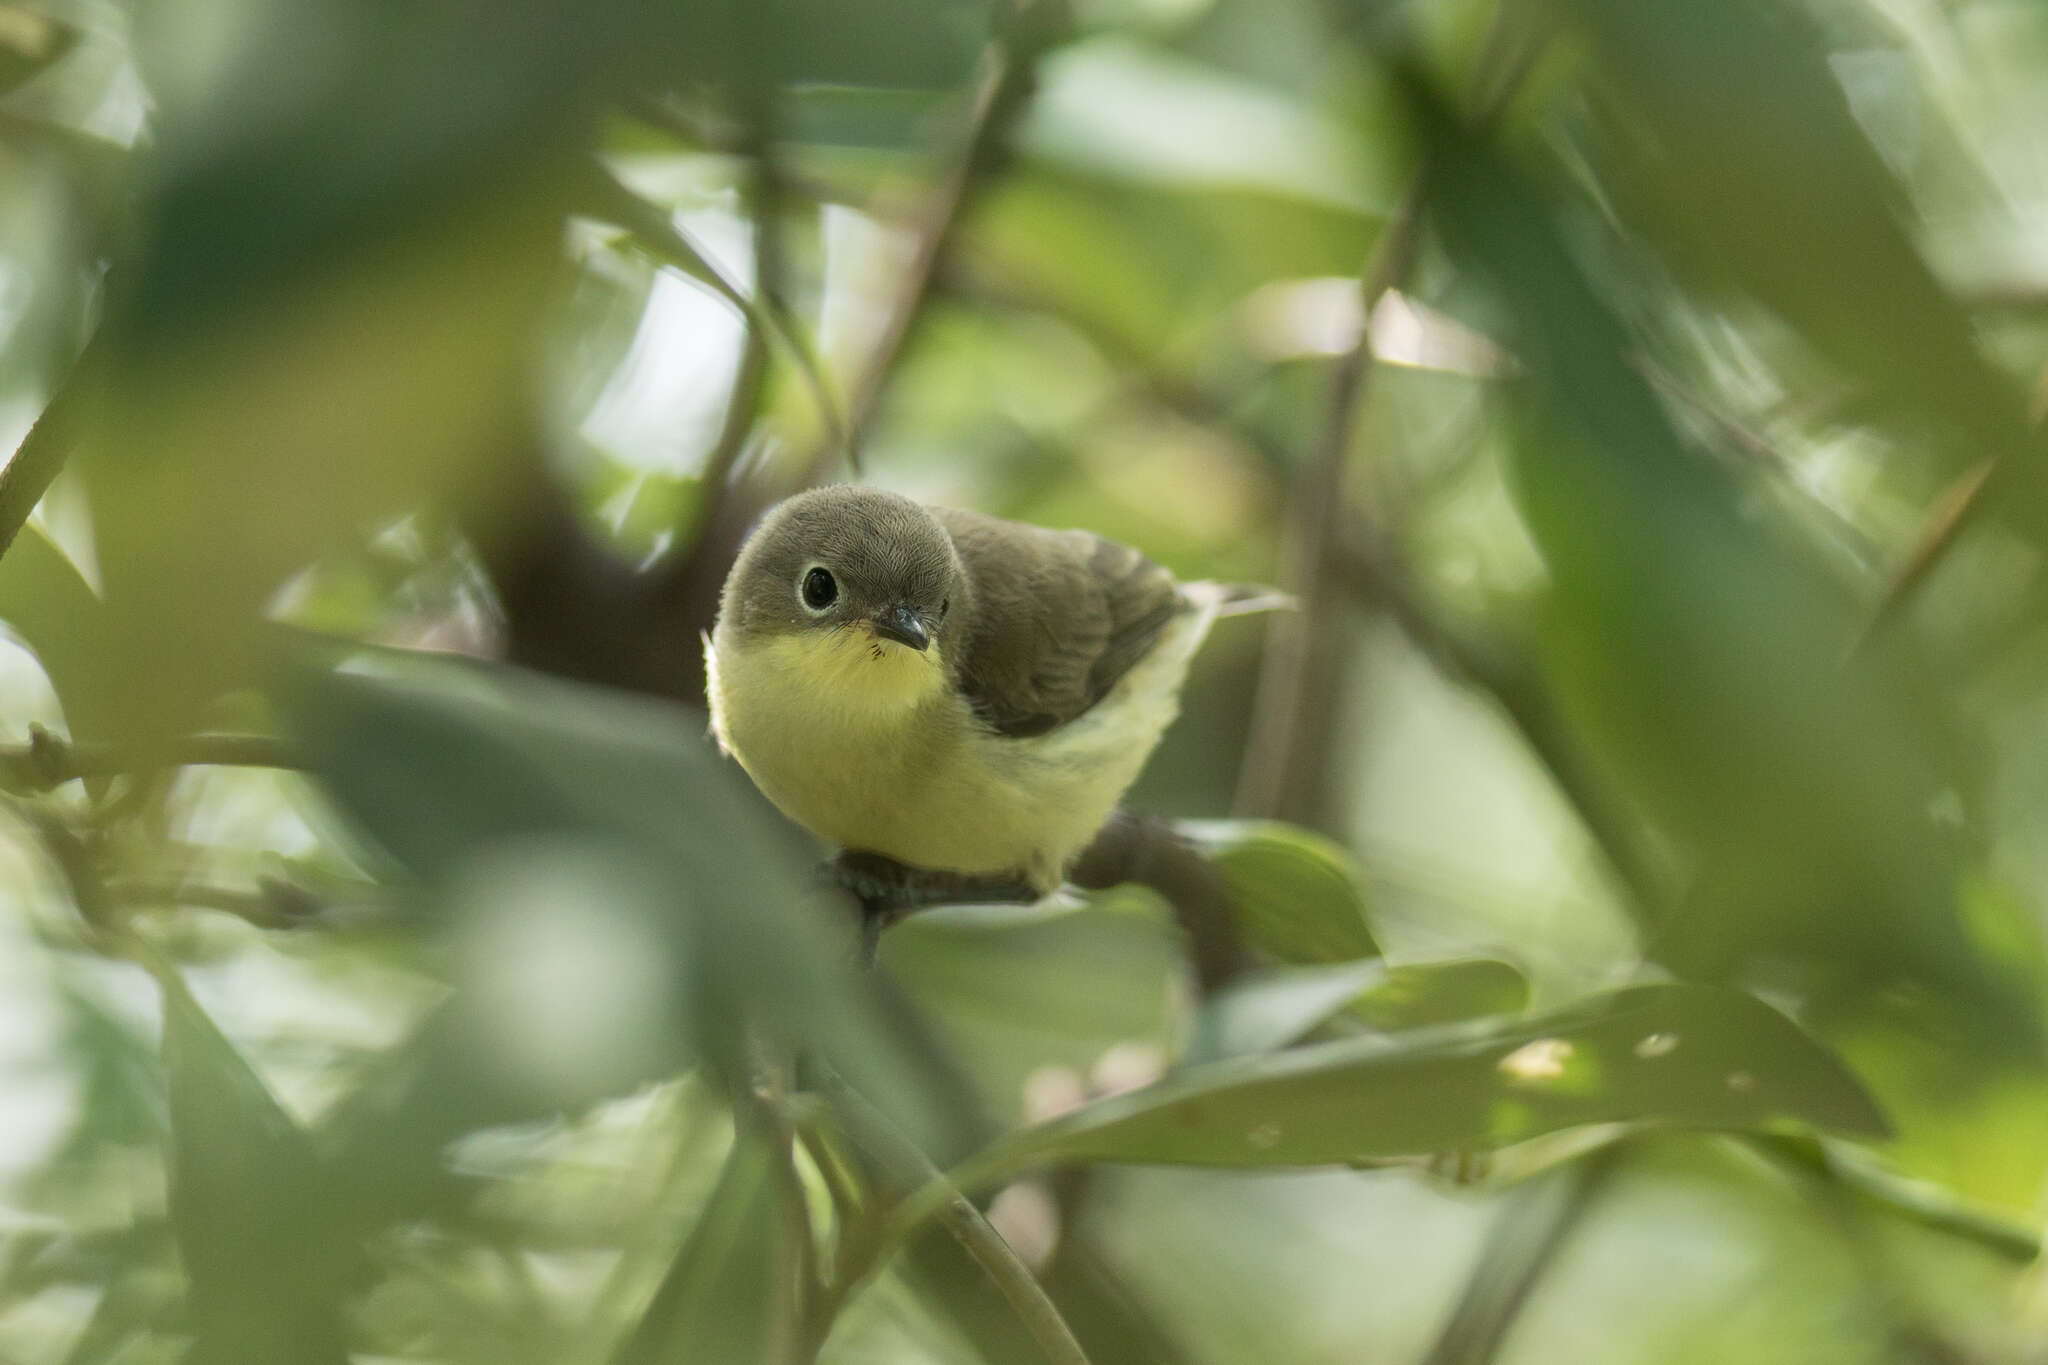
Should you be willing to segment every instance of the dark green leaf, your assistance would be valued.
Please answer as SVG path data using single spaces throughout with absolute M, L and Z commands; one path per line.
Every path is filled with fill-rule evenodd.
M 1978 779 L 1916 641 L 1904 634 L 1857 649 L 1865 609 L 1785 520 L 1747 498 L 1737 477 L 1687 445 L 1643 376 L 1626 362 L 1636 340 L 1573 257 L 1560 224 L 1531 184 L 1442 112 L 1426 110 L 1433 139 L 1432 205 L 1447 248 L 1504 302 L 1529 382 L 1518 386 L 1511 473 L 1517 502 L 1549 573 L 1538 637 L 1544 678 L 1597 796 L 1621 796 L 1678 847 L 1690 882 L 1655 938 L 1658 956 L 1689 976 L 1723 977 L 1792 960 L 1812 996 L 1841 996 L 1904 977 L 1955 992 L 1978 1008 L 1986 1046 L 2029 1046 L 2041 1029 L 2027 989 L 1979 957 L 1956 921 L 1955 890 L 1964 851 L 1956 828 L 1928 816 L 1944 799 L 1970 801 Z M 1636 909 L 1655 915 L 1663 888 L 1643 885 Z
M 1016 1135 L 988 1163 L 1007 1169 L 1038 1161 L 1114 1161 L 1242 1167 L 1367 1162 L 1490 1149 L 1585 1124 L 1636 1123 L 1741 1129 L 1792 1121 L 1865 1136 L 1885 1133 L 1884 1116 L 1844 1065 L 1783 1015 L 1745 994 L 1703 985 L 1662 985 L 1630 989 L 1539 1018 L 1455 1025 L 1333 1042 L 1197 1067 L 1147 1089 L 1101 1100 L 1050 1124 Z

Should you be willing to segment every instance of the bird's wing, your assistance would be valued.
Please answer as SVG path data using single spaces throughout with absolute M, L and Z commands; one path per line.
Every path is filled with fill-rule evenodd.
M 1151 648 L 1174 615 L 1189 606 L 1172 575 L 1137 551 L 1083 531 L 1051 531 L 964 511 L 933 508 L 961 555 L 974 594 L 972 622 L 955 670 L 961 687 L 984 720 L 999 733 L 1019 738 L 1040 734 L 1087 711 Z

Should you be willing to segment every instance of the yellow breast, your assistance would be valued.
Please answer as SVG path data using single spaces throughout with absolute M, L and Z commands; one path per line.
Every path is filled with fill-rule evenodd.
M 936 649 L 924 653 L 870 640 L 862 630 L 806 631 L 741 640 L 725 629 L 706 642 L 709 699 L 716 738 L 783 813 L 834 845 L 882 854 L 913 866 L 1024 880 L 1045 891 L 1058 886 L 1065 868 L 1100 828 L 1175 715 L 1188 661 L 1212 615 L 1204 610 L 1179 617 L 1149 655 L 1083 716 L 1036 737 L 999 736 L 978 722 L 966 700 L 951 688 Z

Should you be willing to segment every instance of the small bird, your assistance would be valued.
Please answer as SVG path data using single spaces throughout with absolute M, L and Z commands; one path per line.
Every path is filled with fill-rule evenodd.
M 979 888 L 973 899 L 1028 899 L 1058 888 L 1068 867 L 1103 827 L 1174 717 L 1191 657 L 1218 615 L 1282 605 L 1279 595 L 1211 582 L 1182 583 L 1137 551 L 1082 530 L 1054 531 L 964 510 L 927 506 L 871 486 L 834 485 L 798 494 L 777 505 L 746 542 L 724 585 L 716 627 L 705 643 L 712 733 L 783 813 L 841 850 L 842 880 L 875 915 L 876 901 L 921 886 L 925 904 Z

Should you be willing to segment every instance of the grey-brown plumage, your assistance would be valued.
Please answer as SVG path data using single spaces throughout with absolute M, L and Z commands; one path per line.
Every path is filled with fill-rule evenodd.
M 706 657 L 714 732 L 769 797 L 795 820 L 843 847 L 925 869 L 1018 880 L 1047 891 L 1107 818 L 1175 714 L 1188 660 L 1232 591 L 1210 583 L 1183 584 L 1138 552 L 1084 531 L 1052 531 L 965 511 L 929 508 L 877 489 L 846 485 L 803 493 L 778 506 L 750 538 L 728 578 Z
M 1015 737 L 1036 736 L 1083 713 L 1106 693 L 1156 641 L 1172 617 L 1186 606 L 1174 577 L 1139 552 L 1085 531 L 1053 531 L 962 510 L 933 509 L 933 514 L 949 534 L 973 587 L 974 618 L 954 673 L 979 714 L 998 732 Z

